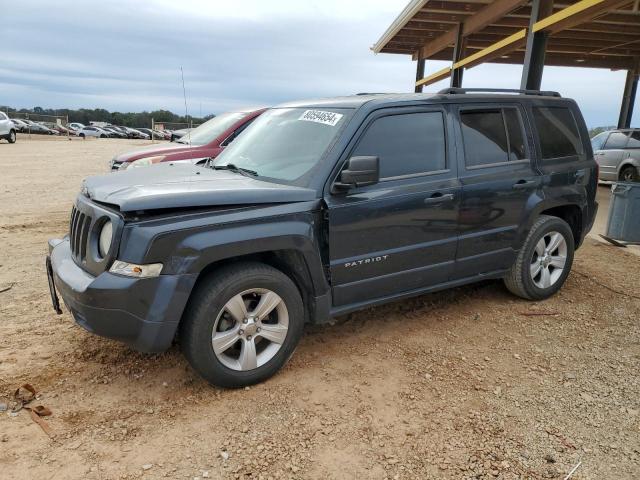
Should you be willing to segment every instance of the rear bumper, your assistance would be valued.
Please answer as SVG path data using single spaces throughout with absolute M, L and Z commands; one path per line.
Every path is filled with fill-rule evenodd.
M 48 241 L 55 286 L 78 325 L 95 334 L 118 340 L 141 352 L 161 352 L 170 347 L 176 332 L 183 311 L 196 278 L 196 275 L 161 275 L 155 278 L 141 279 L 124 277 L 106 272 L 94 277 L 76 265 L 72 258 L 68 239 Z

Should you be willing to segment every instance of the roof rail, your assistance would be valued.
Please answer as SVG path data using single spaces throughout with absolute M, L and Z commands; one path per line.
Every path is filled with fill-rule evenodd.
M 458 88 L 450 87 L 438 91 L 438 94 L 460 94 L 480 92 L 495 93 L 514 93 L 526 95 L 542 96 L 561 97 L 560 93 L 555 91 L 528 90 L 522 89 L 511 89 L 489 88 Z

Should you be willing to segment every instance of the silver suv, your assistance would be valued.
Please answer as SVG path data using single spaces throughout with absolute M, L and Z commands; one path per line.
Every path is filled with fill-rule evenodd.
M 16 140 L 16 127 L 14 124 L 7 116 L 4 112 L 0 112 L 0 139 L 6 139 L 10 143 L 14 143 Z
M 640 129 L 625 129 L 623 130 L 613 130 L 600 133 L 591 139 L 592 147 L 595 159 L 599 166 L 599 179 L 602 181 L 640 181 Z

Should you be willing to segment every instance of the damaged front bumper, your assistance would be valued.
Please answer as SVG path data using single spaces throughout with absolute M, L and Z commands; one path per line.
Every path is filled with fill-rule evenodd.
M 94 277 L 78 266 L 73 260 L 69 240 L 66 238 L 62 240 L 49 240 L 48 270 L 54 308 L 58 292 L 77 323 L 87 330 L 98 335 L 119 340 L 142 352 L 160 352 L 169 348 L 174 338 L 183 311 L 197 276 L 193 274 L 177 275 L 162 275 L 152 278 L 131 278 L 104 272 Z

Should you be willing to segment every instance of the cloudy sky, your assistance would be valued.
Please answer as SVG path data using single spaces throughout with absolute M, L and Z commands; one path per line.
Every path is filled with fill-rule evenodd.
M 221 112 L 238 107 L 275 104 L 286 100 L 363 92 L 412 91 L 416 65 L 406 56 L 374 54 L 369 49 L 409 0 L 241 0 L 227 1 L 197 0 L 162 0 L 89 2 L 22 0 L 0 0 L 3 21 L 0 36 L 3 53 L 0 63 L 0 104 L 14 107 L 95 108 L 124 111 L 168 109 L 178 113 L 184 113 L 180 67 L 184 69 L 189 113 L 195 115 Z M 542 88 L 556 90 L 579 101 L 589 126 L 616 124 L 624 81 L 624 72 L 547 67 Z M 521 68 L 515 66 L 483 65 L 465 72 L 465 86 L 514 88 L 518 86 Z M 427 69 L 433 72 L 447 65 L 442 62 L 428 62 Z M 448 85 L 444 81 L 427 89 L 433 91 Z

